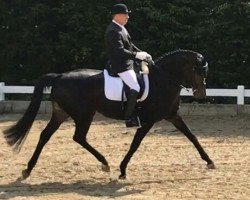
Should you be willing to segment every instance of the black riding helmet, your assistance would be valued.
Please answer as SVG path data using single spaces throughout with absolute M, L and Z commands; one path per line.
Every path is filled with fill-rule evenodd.
M 118 3 L 120 4 L 116 4 L 112 7 L 111 12 L 112 15 L 117 14 L 127 14 L 131 13 L 130 9 L 129 11 L 126 5 L 124 4 Z

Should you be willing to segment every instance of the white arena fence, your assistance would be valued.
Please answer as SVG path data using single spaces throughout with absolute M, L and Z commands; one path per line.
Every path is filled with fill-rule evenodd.
M 206 89 L 207 95 L 207 96 L 220 97 L 236 97 L 237 99 L 237 105 L 244 105 L 244 101 L 245 97 L 250 97 L 250 89 L 245 89 L 245 87 L 241 85 L 240 85 L 236 88 L 238 89 Z M 4 101 L 5 99 L 5 94 L 32 94 L 34 89 L 34 86 L 6 86 L 4 82 L 0 82 L 0 101 Z M 186 89 L 182 89 L 181 92 L 181 96 L 193 96 L 191 87 Z M 50 87 L 48 90 L 44 91 L 45 94 L 49 94 L 50 92 Z

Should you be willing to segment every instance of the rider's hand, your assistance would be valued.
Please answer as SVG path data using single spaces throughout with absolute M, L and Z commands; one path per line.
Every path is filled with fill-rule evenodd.
M 137 52 L 135 58 L 136 58 L 140 60 L 152 60 L 152 56 L 146 52 L 142 51 L 143 52 Z

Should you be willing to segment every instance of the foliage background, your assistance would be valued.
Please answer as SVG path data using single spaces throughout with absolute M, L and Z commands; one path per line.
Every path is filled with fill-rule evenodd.
M 0 0 L 0 80 L 6 84 L 33 85 L 42 74 L 53 72 L 59 73 L 78 68 L 93 68 L 102 69 L 107 60 L 104 43 L 104 32 L 111 19 L 109 11 L 113 4 L 119 2 L 112 0 L 40 0 Z M 134 43 L 140 48 L 150 53 L 155 59 L 166 52 L 178 49 L 191 49 L 205 55 L 209 61 L 210 69 L 208 83 L 209 88 L 232 88 L 241 84 L 250 88 L 250 2 L 237 0 L 232 1 L 214 0 L 135 0 L 124 1 L 132 11 L 127 28 L 132 36 Z

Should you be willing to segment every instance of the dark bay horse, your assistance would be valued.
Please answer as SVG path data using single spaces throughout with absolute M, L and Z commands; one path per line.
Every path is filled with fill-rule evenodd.
M 19 121 L 8 129 L 4 131 L 4 135 L 8 144 L 20 149 L 34 121 L 41 103 L 44 87 L 52 86 L 51 93 L 52 107 L 53 109 L 51 118 L 45 129 L 41 132 L 40 138 L 34 153 L 28 164 L 27 169 L 23 170 L 21 179 L 26 179 L 30 174 L 35 165 L 44 146 L 49 140 L 55 131 L 59 128 L 60 124 L 70 117 L 74 120 L 75 126 L 74 140 L 96 157 L 96 159 L 102 163 L 102 170 L 109 171 L 109 165 L 105 157 L 88 143 L 86 137 L 94 115 L 96 111 L 108 117 L 116 119 L 123 119 L 123 110 L 120 102 L 107 100 L 104 93 L 104 76 L 102 71 L 89 69 L 83 69 L 60 74 L 48 74 L 42 77 L 36 85 L 34 91 L 30 104 L 23 116 Z M 207 162 L 207 167 L 211 169 L 215 168 L 214 164 L 200 144 L 195 136 L 191 132 L 177 112 L 179 108 L 181 85 L 187 83 L 192 86 L 194 97 L 201 98 L 205 98 L 206 94 L 205 84 L 205 80 L 208 68 L 207 63 L 202 55 L 196 52 L 188 50 L 178 50 L 166 54 L 159 58 L 150 68 L 149 78 L 150 84 L 150 90 L 147 98 L 138 106 L 141 108 L 138 113 L 143 123 L 142 127 L 137 129 L 129 150 L 120 164 L 120 174 L 119 178 L 126 178 L 126 168 L 131 158 L 138 148 L 143 139 L 152 127 L 154 123 L 163 119 L 168 120 L 191 141 L 199 153 L 202 159 Z

